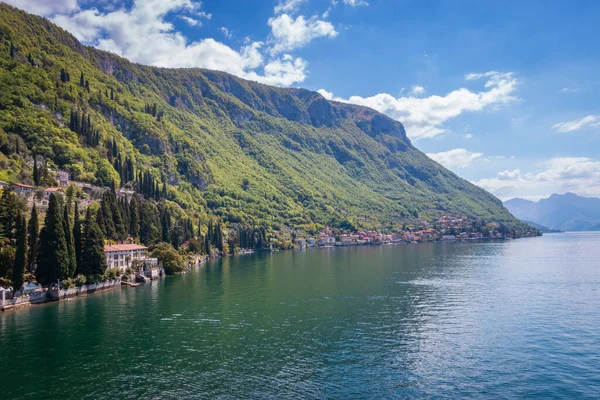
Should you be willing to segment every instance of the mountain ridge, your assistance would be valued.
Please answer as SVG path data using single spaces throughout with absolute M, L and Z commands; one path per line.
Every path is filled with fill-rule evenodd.
M 26 146 L 16 158 L 5 152 L 3 162 L 17 161 L 21 164 L 0 175 L 0 179 L 11 181 L 31 181 L 30 161 L 33 151 L 46 158 L 52 168 L 66 169 L 75 179 L 106 185 L 115 180 L 120 185 L 129 185 L 115 160 L 109 162 L 109 146 L 118 160 L 129 160 L 136 170 L 144 170 L 167 185 L 169 201 L 201 219 L 213 215 L 231 223 L 264 224 L 274 228 L 325 225 L 357 227 L 393 226 L 416 218 L 429 218 L 445 214 L 466 215 L 523 227 L 495 197 L 447 170 L 415 148 L 407 137 L 402 124 L 369 108 L 326 100 L 320 94 L 304 89 L 279 88 L 245 80 L 223 72 L 200 69 L 168 69 L 135 64 L 119 56 L 84 45 L 67 32 L 46 20 L 0 2 L 1 85 L 7 89 L 0 102 L 0 139 L 7 148 L 15 136 Z M 73 111 L 87 116 L 98 132 L 100 143 L 90 147 L 66 126 Z M 74 80 L 65 82 L 59 79 L 64 69 Z M 8 57 L 11 46 L 17 48 L 13 57 Z

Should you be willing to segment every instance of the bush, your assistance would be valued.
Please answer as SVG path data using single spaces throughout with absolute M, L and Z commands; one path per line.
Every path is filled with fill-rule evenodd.
M 155 247 L 151 253 L 152 257 L 156 257 L 163 267 L 167 275 L 170 275 L 181 272 L 185 270 L 185 264 L 184 259 L 170 244 L 166 243 L 159 243 Z
M 113 280 L 118 279 L 121 275 L 120 269 L 116 267 L 114 268 L 110 268 L 105 271 L 104 278 L 106 280 Z
M 86 284 L 87 279 L 86 278 L 84 275 L 78 275 L 74 278 L 74 282 L 77 287 L 80 287 Z
M 61 289 L 66 290 L 71 288 L 75 286 L 73 279 L 69 278 L 68 279 L 62 280 L 61 283 Z

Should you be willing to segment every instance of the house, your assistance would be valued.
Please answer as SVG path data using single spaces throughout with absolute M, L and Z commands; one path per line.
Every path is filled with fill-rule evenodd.
M 128 190 L 121 188 L 116 192 L 118 199 L 126 198 L 127 202 L 129 203 L 134 195 L 135 195 L 135 191 L 131 190 Z
M 108 268 L 119 268 L 123 272 L 132 265 L 133 261 L 143 262 L 149 260 L 147 253 L 148 247 L 136 244 L 118 244 L 116 245 L 104 245 L 104 251 Z
M 74 185 L 81 188 L 84 193 L 88 195 L 92 195 L 93 192 L 102 189 L 98 187 L 84 182 L 74 182 Z
M 326 245 L 331 245 L 331 246 L 335 245 L 336 240 L 334 236 L 327 236 L 326 241 Z
M 64 187 L 69 186 L 69 173 L 65 171 L 61 170 L 57 170 L 55 173 L 56 177 L 56 179 L 61 187 Z
M 305 248 L 306 246 L 306 240 L 303 238 L 298 238 L 297 237 L 296 242 L 301 248 Z
M 17 183 L 10 185 L 10 189 L 15 193 L 24 197 L 31 197 L 34 193 L 35 188 L 33 186 Z
M 3 181 L 0 181 L 0 189 L 2 189 L 6 187 L 11 186 L 9 184 Z
M 53 194 L 59 194 L 64 197 L 64 193 L 61 187 L 49 187 L 44 190 L 44 199 L 48 201 L 52 193 Z
M 307 241 L 308 248 L 309 247 L 315 247 L 317 242 L 316 239 L 312 238 L 309 238 Z

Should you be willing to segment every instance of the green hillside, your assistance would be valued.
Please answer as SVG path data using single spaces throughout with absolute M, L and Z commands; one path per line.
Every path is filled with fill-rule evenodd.
M 198 69 L 164 69 L 138 65 L 112 54 L 82 45 L 70 34 L 45 19 L 31 15 L 5 4 L 0 6 L 0 181 L 33 183 L 32 161 L 34 153 L 47 158 L 50 169 L 61 168 L 71 173 L 75 180 L 107 186 L 114 182 L 123 186 L 133 186 L 142 172 L 162 188 L 166 182 L 167 198 L 193 217 L 220 216 L 225 223 L 261 224 L 272 228 L 324 225 L 355 227 L 394 226 L 417 217 L 428 218 L 445 214 L 462 214 L 521 226 L 494 196 L 460 178 L 423 154 L 410 143 L 401 124 L 367 108 L 327 101 L 316 92 L 300 89 L 281 89 L 243 80 L 225 73 Z

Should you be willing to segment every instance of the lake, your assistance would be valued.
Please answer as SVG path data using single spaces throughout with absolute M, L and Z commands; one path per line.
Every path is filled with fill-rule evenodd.
M 450 242 L 387 246 L 313 249 L 231 257 L 211 262 L 195 271 L 135 288 L 123 288 L 78 299 L 0 314 L 0 398 L 62 399 L 299 398 L 592 398 L 600 395 L 600 233 L 568 233 L 518 240 L 486 242 Z

